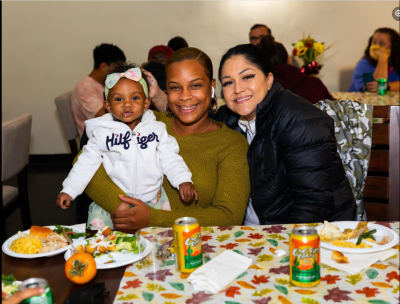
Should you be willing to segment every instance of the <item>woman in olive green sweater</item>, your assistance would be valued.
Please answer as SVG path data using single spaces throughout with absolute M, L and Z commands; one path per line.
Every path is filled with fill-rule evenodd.
M 247 156 L 248 145 L 246 139 L 240 134 L 230 129 L 225 125 L 207 118 L 209 110 L 216 107 L 216 101 L 214 97 L 215 81 L 212 76 L 213 69 L 210 58 L 203 52 L 195 48 L 187 48 L 176 51 L 166 64 L 168 101 L 166 113 L 155 113 L 158 120 L 166 124 L 168 133 L 176 138 L 180 148 L 180 153 L 192 173 L 192 179 L 198 194 L 198 200 L 191 204 L 187 204 L 180 200 L 179 192 L 169 184 L 168 180 L 164 179 L 163 186 L 171 204 L 171 211 L 153 209 L 141 201 L 127 196 L 113 183 L 106 173 L 103 167 L 99 169 L 85 191 L 97 204 L 112 215 L 114 229 L 138 229 L 149 226 L 160 226 L 171 227 L 176 219 L 185 216 L 196 217 L 202 226 L 219 226 L 240 225 L 243 220 L 247 206 L 250 190 Z

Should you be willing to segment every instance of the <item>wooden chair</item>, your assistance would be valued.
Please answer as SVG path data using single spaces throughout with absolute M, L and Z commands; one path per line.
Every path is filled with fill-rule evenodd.
M 32 114 L 24 113 L 16 118 L 2 123 L 2 182 L 16 175 L 18 176 L 18 188 L 5 185 L 2 186 L 3 194 L 2 198 L 3 204 L 2 243 L 7 239 L 5 221 L 5 219 L 9 216 L 19 207 L 21 212 L 22 222 L 24 229 L 29 229 L 32 225 L 28 195 L 27 170 L 27 166 L 29 162 L 29 150 L 31 133 L 32 119 Z
M 69 142 L 72 158 L 74 158 L 78 153 L 78 148 L 77 144 L 76 139 L 79 135 L 75 121 L 73 117 L 71 106 L 72 92 L 73 91 L 69 91 L 55 98 L 55 102 L 60 119 L 63 126 L 64 132 Z
M 364 192 L 364 202 L 367 213 L 368 220 L 373 221 L 399 221 L 399 206 L 400 202 L 399 195 L 399 129 L 399 123 L 400 119 L 399 114 L 399 106 L 375 106 L 373 112 L 373 117 L 383 119 L 383 122 L 373 124 L 372 137 L 372 145 L 370 161 Z

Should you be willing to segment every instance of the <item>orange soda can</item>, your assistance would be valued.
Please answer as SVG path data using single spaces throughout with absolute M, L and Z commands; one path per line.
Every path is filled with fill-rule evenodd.
M 190 217 L 184 217 L 176 220 L 173 229 L 174 240 L 173 241 L 174 244 L 171 248 L 171 253 L 175 253 L 175 264 L 177 271 L 184 273 L 190 273 L 192 272 L 203 264 L 201 230 L 199 225 L 197 219 Z
M 320 238 L 315 228 L 305 226 L 301 226 L 293 229 L 293 230 L 290 236 L 290 243 L 289 247 L 290 253 L 290 282 L 294 285 L 300 287 L 316 287 L 320 282 Z

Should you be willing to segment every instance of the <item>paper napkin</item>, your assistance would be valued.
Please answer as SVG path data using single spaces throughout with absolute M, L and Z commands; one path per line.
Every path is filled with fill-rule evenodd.
M 87 231 L 86 230 L 86 224 L 84 223 L 80 224 L 78 224 L 70 226 L 71 227 L 81 230 L 83 232 Z
M 204 291 L 212 293 L 216 293 L 220 291 L 247 269 L 252 264 L 252 259 L 236 253 L 231 250 L 226 250 L 207 263 L 195 270 L 188 278 L 188 282 L 192 285 L 195 292 Z
M 343 252 L 344 256 L 348 258 L 349 263 L 344 264 L 338 263 L 331 258 L 332 254 L 332 250 L 328 250 L 320 247 L 321 253 L 321 262 L 330 266 L 347 272 L 351 274 L 356 274 L 362 270 L 367 268 L 378 261 L 382 261 L 398 253 L 398 250 L 392 249 L 371 253 L 356 254 L 344 253 Z

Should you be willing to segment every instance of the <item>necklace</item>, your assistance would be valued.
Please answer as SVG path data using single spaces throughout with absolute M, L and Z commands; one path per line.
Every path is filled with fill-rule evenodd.
M 175 123 L 175 120 L 173 116 L 173 124 L 174 130 L 176 135 L 180 136 L 177 131 Z M 207 128 L 203 131 L 197 134 L 201 134 L 207 131 L 210 127 L 212 123 L 212 122 L 209 118 L 210 122 L 210 123 Z

